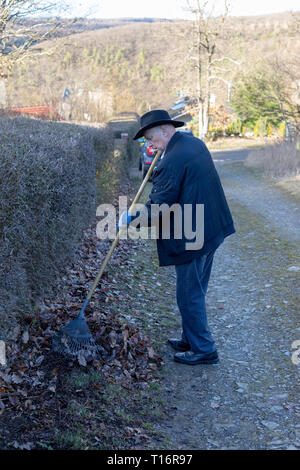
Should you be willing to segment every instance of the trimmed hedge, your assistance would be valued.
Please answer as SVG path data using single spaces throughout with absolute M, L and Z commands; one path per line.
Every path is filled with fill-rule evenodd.
M 0 333 L 2 337 L 8 335 L 8 331 L 16 324 L 19 313 L 33 308 L 40 298 L 54 286 L 57 276 L 67 261 L 71 259 L 82 232 L 88 226 L 95 214 L 95 200 L 96 192 L 95 177 L 97 160 L 113 151 L 113 140 L 110 133 L 105 126 L 97 128 L 63 123 L 45 122 L 24 118 L 10 119 L 0 118 L 0 193 L 1 197 L 0 220 Z
M 133 122 L 131 127 L 129 128 L 128 132 L 127 153 L 129 160 L 134 162 L 138 162 L 139 158 L 139 145 L 136 140 L 135 142 L 133 139 L 140 127 L 138 122 Z

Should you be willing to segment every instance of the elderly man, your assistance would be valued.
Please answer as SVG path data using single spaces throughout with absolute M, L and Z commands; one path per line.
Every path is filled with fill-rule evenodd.
M 177 203 L 181 206 L 183 215 L 179 223 L 183 225 L 187 204 L 192 210 L 192 233 L 200 232 L 199 221 L 196 215 L 197 207 L 204 206 L 204 239 L 201 246 L 193 245 L 183 229 L 181 238 L 175 237 L 175 218 L 170 218 L 170 238 L 165 238 L 160 235 L 157 241 L 157 247 L 160 266 L 176 265 L 176 298 L 182 321 L 182 333 L 180 339 L 168 339 L 169 343 L 176 352 L 174 356 L 176 362 L 192 365 L 199 364 L 214 364 L 218 362 L 218 353 L 207 322 L 205 298 L 215 252 L 226 237 L 235 232 L 233 221 L 223 190 L 221 183 L 210 154 L 204 142 L 186 133 L 176 131 L 176 128 L 183 126 L 184 122 L 172 120 L 165 110 L 152 110 L 141 117 L 141 127 L 134 139 L 144 136 L 154 148 L 163 152 L 162 156 L 153 173 L 153 187 L 146 205 L 149 219 L 151 224 L 152 208 L 165 204 L 170 207 Z M 121 215 L 121 224 L 128 225 L 134 217 L 126 212 Z

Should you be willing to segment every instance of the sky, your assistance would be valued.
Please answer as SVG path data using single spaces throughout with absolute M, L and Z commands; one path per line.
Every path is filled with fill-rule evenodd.
M 143 18 L 147 17 L 160 18 L 188 18 L 187 12 L 181 7 L 186 5 L 186 0 L 90 0 L 73 0 L 74 7 L 72 12 L 72 16 L 83 16 L 83 12 L 90 8 L 90 17 L 101 18 L 115 18 L 126 17 Z M 231 0 L 231 15 L 236 16 L 261 15 L 271 13 L 275 13 L 292 10 L 295 11 L 300 11 L 300 4 L 299 0 Z M 216 11 L 220 13 L 220 7 L 224 4 L 224 0 L 211 0 L 210 4 L 216 4 Z

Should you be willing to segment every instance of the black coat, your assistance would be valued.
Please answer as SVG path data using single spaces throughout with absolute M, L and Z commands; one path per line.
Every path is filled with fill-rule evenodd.
M 180 204 L 182 211 L 185 204 L 191 204 L 193 212 L 193 230 L 196 229 L 195 209 L 197 204 L 204 204 L 204 243 L 201 249 L 186 249 L 186 243 L 193 241 L 186 238 L 182 227 L 182 237 L 178 239 L 174 238 L 174 218 L 171 217 L 171 239 L 162 239 L 162 232 L 157 242 L 157 247 L 160 266 L 175 265 L 187 263 L 193 259 L 201 256 L 218 247 L 226 237 L 235 232 L 233 221 L 218 174 L 209 151 L 203 141 L 184 133 L 176 132 L 167 145 L 164 156 L 153 171 L 153 185 L 147 205 L 149 221 L 151 225 L 151 204 L 166 204 L 170 206 L 176 203 Z

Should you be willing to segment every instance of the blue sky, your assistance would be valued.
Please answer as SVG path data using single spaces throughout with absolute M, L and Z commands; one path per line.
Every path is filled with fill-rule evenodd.
M 85 10 L 90 8 L 90 17 L 105 18 L 132 17 L 138 18 L 145 17 L 168 18 L 187 18 L 188 16 L 182 7 L 186 6 L 186 0 L 84 0 L 72 0 L 74 6 L 72 14 L 76 16 L 82 16 Z M 259 15 L 263 14 L 281 12 L 291 10 L 296 11 L 300 11 L 300 4 L 299 0 L 231 0 L 231 15 L 238 16 Z M 217 9 L 224 4 L 224 0 L 215 0 L 210 3 L 216 5 Z

